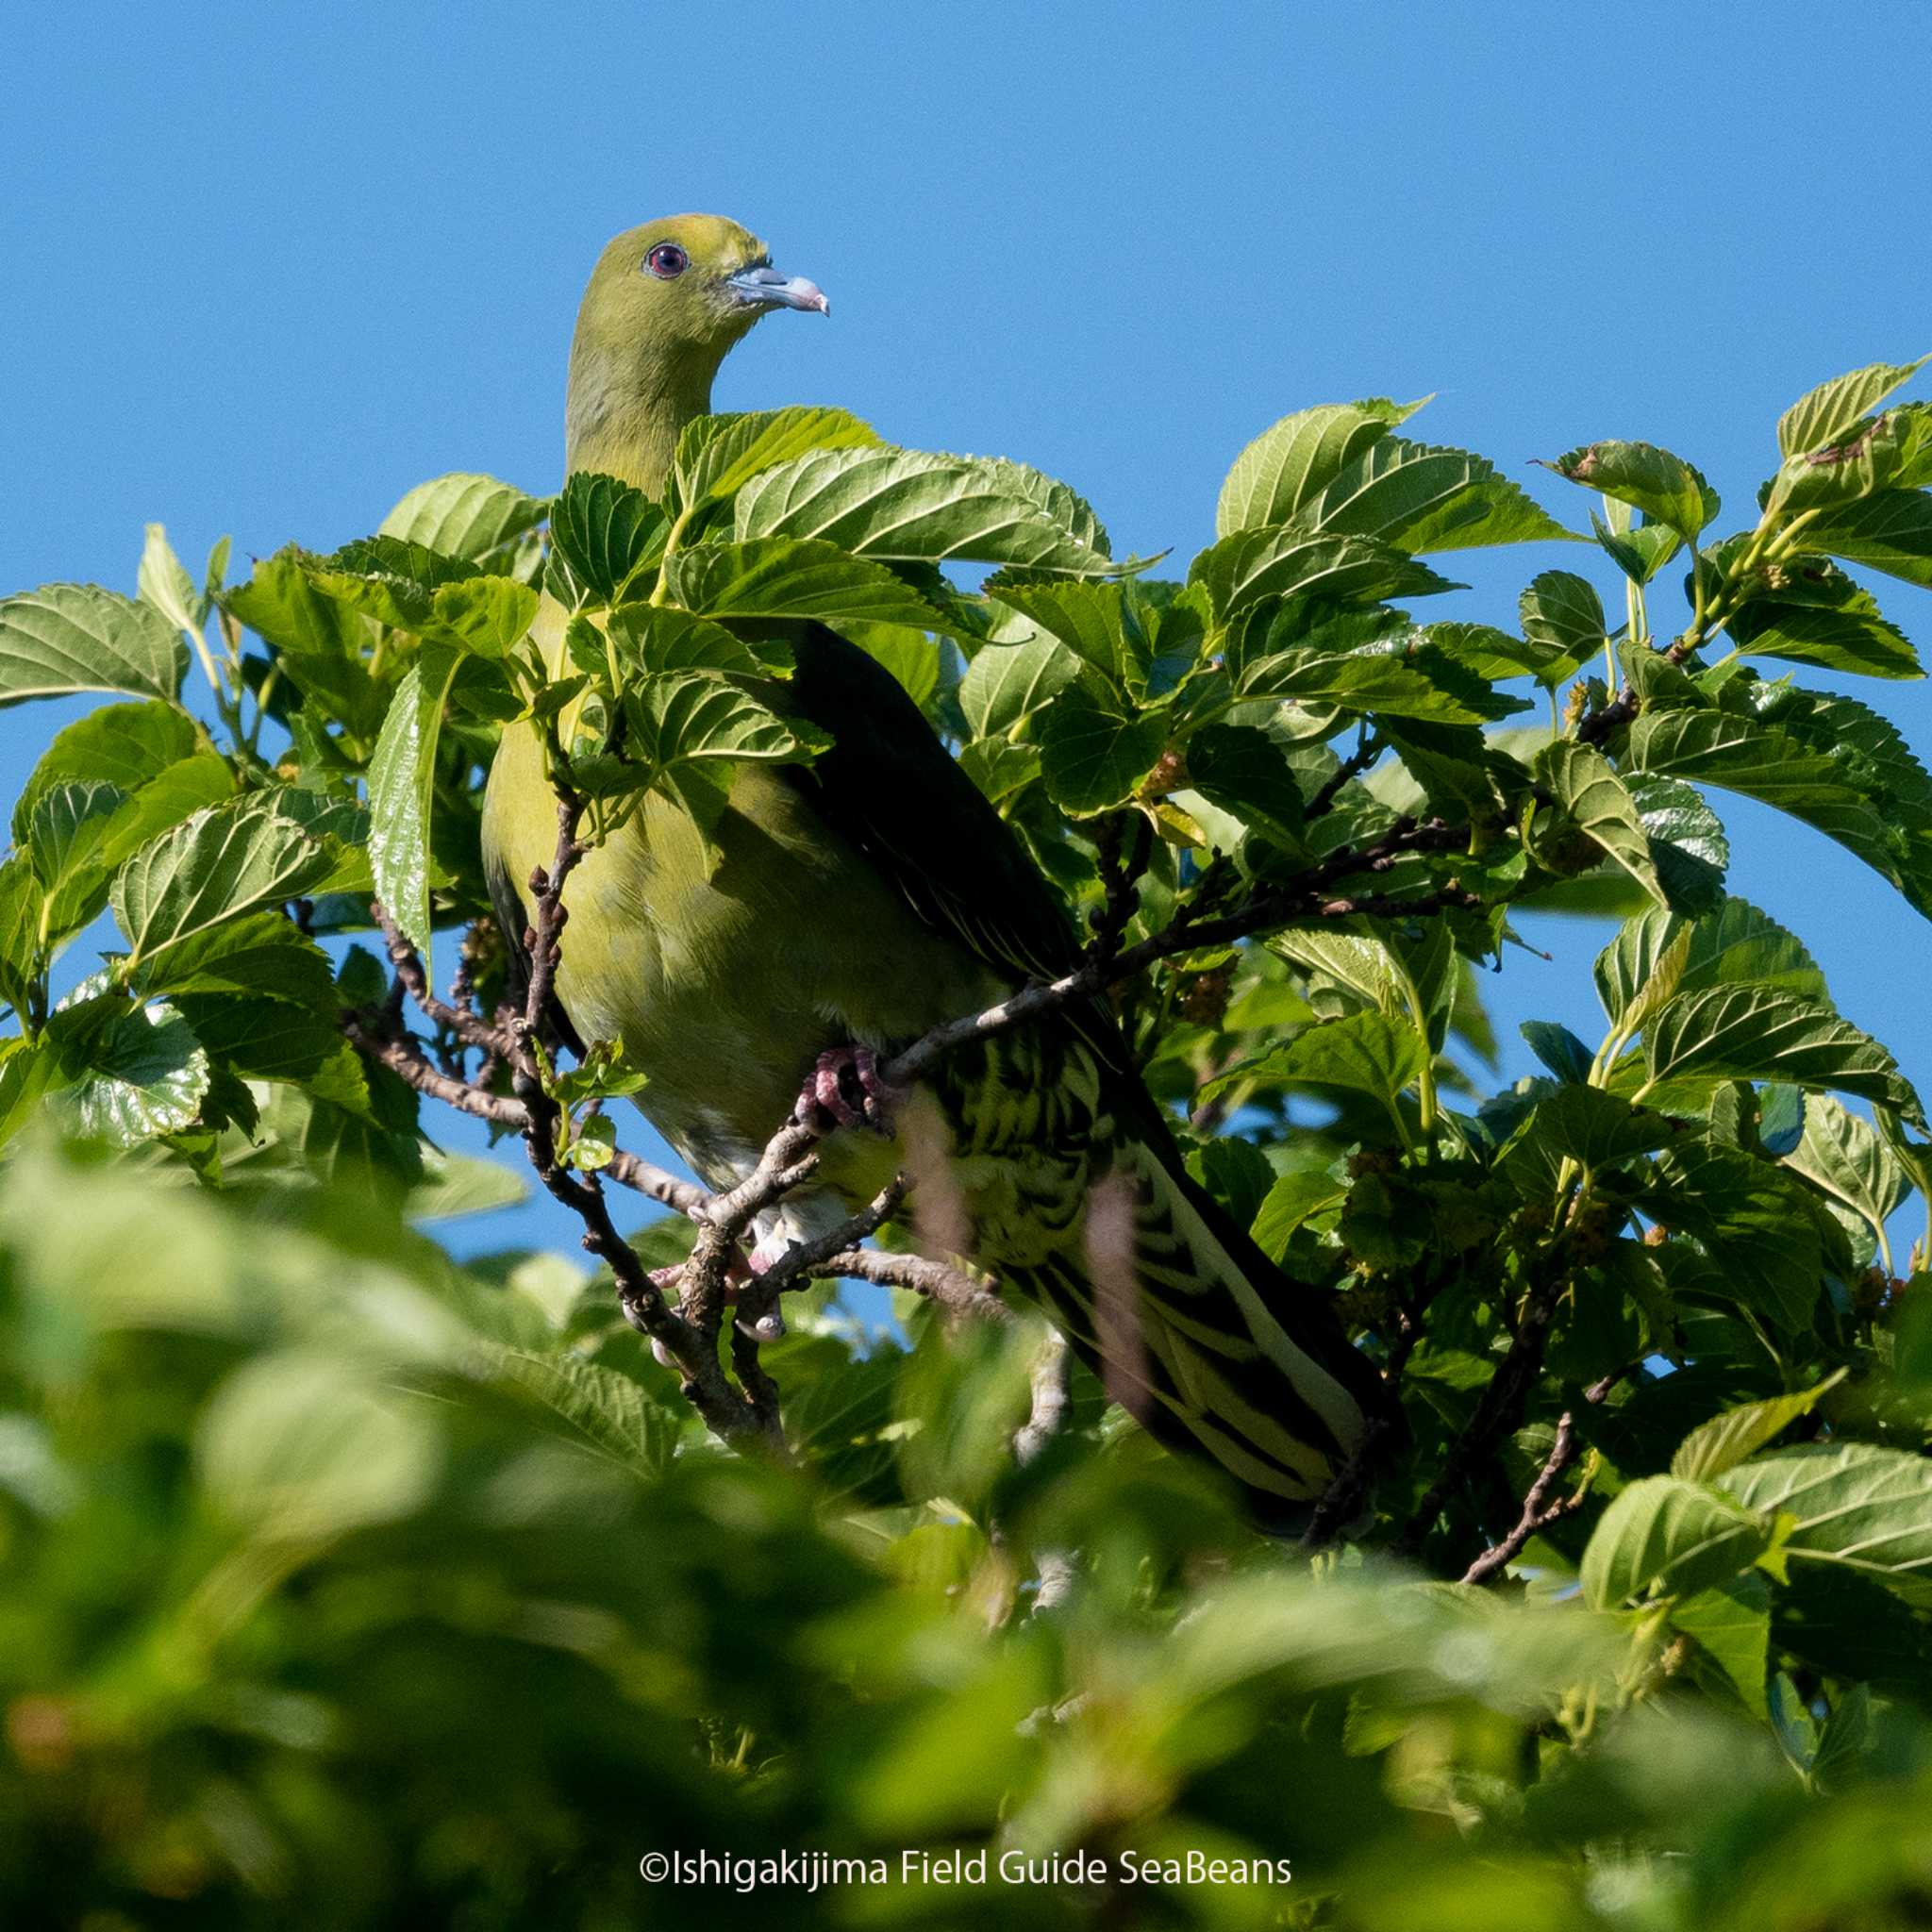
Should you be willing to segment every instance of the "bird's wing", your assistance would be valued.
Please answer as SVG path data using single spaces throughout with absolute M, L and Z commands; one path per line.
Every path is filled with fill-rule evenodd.
M 785 701 L 834 739 L 834 746 L 793 775 L 823 817 L 896 886 L 923 922 L 955 937 L 996 975 L 1013 984 L 1060 977 L 1079 965 L 1079 944 L 1068 917 L 1013 831 L 945 749 L 911 698 L 890 672 L 861 649 L 824 626 L 800 625 L 785 631 L 797 663 Z M 1098 1002 L 1074 1001 L 1066 1008 L 1070 1020 L 1109 1067 L 1124 1072 L 1125 1057 L 1111 1018 Z

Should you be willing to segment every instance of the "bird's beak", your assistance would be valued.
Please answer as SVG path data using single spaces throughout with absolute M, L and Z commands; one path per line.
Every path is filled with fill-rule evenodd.
M 762 308 L 781 307 L 829 314 L 829 301 L 816 284 L 803 277 L 789 277 L 774 268 L 767 266 L 746 269 L 726 278 L 726 284 L 741 301 Z

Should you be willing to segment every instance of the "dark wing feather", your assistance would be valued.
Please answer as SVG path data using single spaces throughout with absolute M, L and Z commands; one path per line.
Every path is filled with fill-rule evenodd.
M 834 739 L 834 748 L 791 774 L 824 819 L 891 881 L 926 924 L 954 936 L 994 973 L 1015 984 L 1057 978 L 1078 968 L 1081 951 L 1074 926 L 1015 833 L 954 759 L 896 678 L 863 650 L 822 625 L 794 625 L 781 631 L 796 657 L 784 702 Z M 1126 1075 L 1131 1067 L 1113 1020 L 1101 1001 L 1070 1001 L 1065 1017 L 1110 1071 Z

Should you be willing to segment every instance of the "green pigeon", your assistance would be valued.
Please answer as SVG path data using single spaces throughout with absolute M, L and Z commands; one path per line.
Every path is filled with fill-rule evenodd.
M 874 1067 L 930 1029 L 1078 964 L 1075 929 L 1011 830 L 955 761 L 894 676 L 832 629 L 804 622 L 787 629 L 796 671 L 770 698 L 834 742 L 808 765 L 739 767 L 708 854 L 682 811 L 655 795 L 573 872 L 557 996 L 581 1040 L 615 1040 L 647 1078 L 638 1105 L 709 1188 L 740 1181 L 795 1107 L 816 1108 L 826 1128 L 817 1177 L 760 1222 L 752 1264 L 836 1224 L 903 1168 L 911 1173 L 921 1237 L 1036 1299 L 1127 1411 L 1168 1445 L 1218 1463 L 1270 1525 L 1292 1527 L 1361 1441 L 1371 1418 L 1394 1419 L 1386 1387 L 1318 1295 L 1286 1278 L 1192 1178 L 1104 1002 L 1090 998 L 951 1051 L 910 1095 L 884 1092 Z M 593 271 L 575 325 L 567 397 L 567 471 L 608 473 L 659 496 L 683 426 L 708 409 L 713 376 L 730 348 L 774 308 L 829 311 L 815 284 L 778 272 L 758 239 L 728 219 L 691 215 L 646 223 L 611 241 Z M 552 859 L 557 815 L 533 727 L 507 728 L 490 777 L 482 832 L 492 893 L 512 941 L 526 928 L 525 882 Z M 536 631 L 554 671 L 562 663 L 564 612 L 546 599 Z

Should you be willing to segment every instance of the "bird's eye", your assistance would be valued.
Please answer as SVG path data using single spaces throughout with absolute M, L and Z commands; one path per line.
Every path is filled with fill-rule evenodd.
M 671 279 L 679 276 L 689 266 L 689 256 L 683 248 L 675 242 L 662 242 L 652 248 L 647 255 L 644 266 L 658 278 Z

